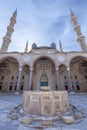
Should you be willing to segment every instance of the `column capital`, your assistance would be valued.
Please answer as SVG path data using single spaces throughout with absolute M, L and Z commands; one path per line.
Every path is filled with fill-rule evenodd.
M 30 71 L 33 71 L 33 67 L 30 67 Z

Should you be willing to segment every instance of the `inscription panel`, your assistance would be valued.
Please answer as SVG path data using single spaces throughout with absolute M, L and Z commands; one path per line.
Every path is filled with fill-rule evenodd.
M 39 102 L 32 101 L 30 104 L 30 110 L 29 110 L 31 114 L 38 114 L 39 116 L 40 112 L 40 109 Z
M 41 98 L 41 112 L 42 116 L 51 116 L 52 110 L 52 95 L 42 95 Z
M 39 95 L 37 94 L 33 95 L 30 96 L 31 100 L 39 101 Z
M 30 100 L 29 105 L 30 103 L 29 108 L 29 113 L 34 114 L 40 114 L 40 106 L 39 95 L 37 94 L 31 94 L 30 96 Z

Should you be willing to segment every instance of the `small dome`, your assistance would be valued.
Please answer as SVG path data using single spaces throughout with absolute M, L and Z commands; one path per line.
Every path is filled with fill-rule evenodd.
M 50 45 L 52 49 L 56 49 L 56 45 L 53 41 L 53 43 L 50 44 L 52 45 Z
M 35 43 L 32 44 L 32 49 L 37 49 L 37 44 Z

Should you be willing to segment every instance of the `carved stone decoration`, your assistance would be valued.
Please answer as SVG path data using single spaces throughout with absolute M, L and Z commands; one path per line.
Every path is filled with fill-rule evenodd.
M 44 116 L 51 116 L 52 110 L 52 106 L 51 108 L 52 104 L 52 97 L 53 99 L 52 95 L 47 95 L 43 93 L 43 95 L 41 97 L 41 115 Z
M 41 87 L 44 86 L 50 86 L 50 89 L 53 89 L 53 86 L 57 86 L 54 84 L 56 84 L 56 80 L 55 73 L 56 75 L 55 70 L 55 66 L 53 62 L 54 61 L 52 61 L 48 58 L 47 57 L 43 57 L 39 59 L 35 62 L 34 66 L 33 77 L 33 85 L 34 91 L 36 89 L 37 90 L 41 90 Z M 40 83 L 43 82 L 45 83 Z
M 23 102 L 22 106 L 24 111 L 30 114 L 35 114 L 37 115 L 49 117 L 50 116 L 54 116 L 58 114 L 64 113 L 69 111 L 68 95 L 67 91 L 29 91 L 31 92 L 27 91 L 24 91 L 23 96 Z
M 39 99 L 39 95 L 37 94 L 34 94 L 30 95 L 30 101 L 33 101 L 28 103 L 30 103 L 29 108 L 30 113 L 33 114 L 40 114 L 39 107 L 40 104 L 38 103 L 40 102 Z

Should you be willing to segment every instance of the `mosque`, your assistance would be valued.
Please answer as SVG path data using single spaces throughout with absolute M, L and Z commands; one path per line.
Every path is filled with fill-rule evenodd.
M 3 42 L 0 51 L 0 91 L 5 92 L 12 92 L 19 91 L 21 92 L 25 90 L 34 90 L 39 91 L 43 87 L 49 87 L 51 91 L 52 90 L 65 90 L 79 92 L 86 92 L 87 90 L 87 46 L 85 40 L 85 36 L 82 34 L 80 26 L 78 23 L 77 18 L 72 10 L 70 9 L 71 22 L 72 22 L 75 31 L 77 36 L 77 43 L 78 41 L 82 51 L 78 51 L 64 52 L 62 47 L 61 40 L 60 43 L 60 48 L 58 51 L 55 43 L 53 43 L 49 46 L 39 46 L 35 43 L 33 43 L 30 51 L 28 51 L 28 41 L 26 44 L 25 51 L 21 53 L 22 52 L 8 52 L 8 48 L 11 42 L 11 38 L 12 34 L 14 31 L 14 26 L 16 22 L 17 12 L 17 10 L 15 11 L 10 19 L 10 23 L 8 27 L 7 28 L 7 32 L 5 36 L 3 38 Z

